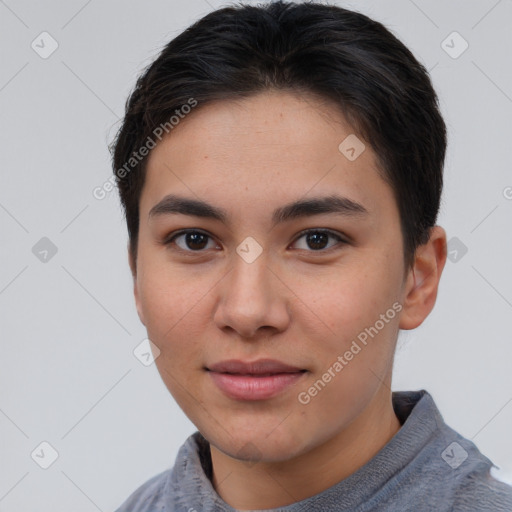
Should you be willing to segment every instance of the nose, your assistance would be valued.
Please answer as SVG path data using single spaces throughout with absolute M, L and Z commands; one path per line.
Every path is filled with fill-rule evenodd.
M 278 271 L 269 267 L 268 261 L 263 252 L 255 261 L 249 263 L 239 256 L 235 255 L 232 269 L 219 284 L 219 295 L 216 309 L 214 315 L 214 321 L 221 330 L 234 330 L 241 338 L 254 340 L 260 336 L 268 336 L 270 331 L 281 332 L 285 330 L 290 320 L 289 308 L 291 291 L 283 282 L 282 277 L 278 275 Z

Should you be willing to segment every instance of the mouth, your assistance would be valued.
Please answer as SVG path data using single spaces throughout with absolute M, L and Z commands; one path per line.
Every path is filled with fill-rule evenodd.
M 241 375 L 264 376 L 287 373 L 292 373 L 305 372 L 305 369 L 276 360 L 270 359 L 262 359 L 251 362 L 247 362 L 232 359 L 219 362 L 206 367 L 206 370 L 221 373 Z
M 288 389 L 306 374 L 307 370 L 275 360 L 266 359 L 252 362 L 245 362 L 238 360 L 224 361 L 205 367 L 218 389 L 231 399 L 240 400 L 266 400 L 278 395 Z
M 301 373 L 307 371 L 305 370 L 301 370 L 297 372 L 289 372 L 269 373 L 261 374 L 243 373 L 221 372 L 215 372 L 217 373 L 221 373 L 225 375 L 243 376 L 248 377 L 260 378 L 273 376 L 278 375 L 284 375 L 288 374 Z

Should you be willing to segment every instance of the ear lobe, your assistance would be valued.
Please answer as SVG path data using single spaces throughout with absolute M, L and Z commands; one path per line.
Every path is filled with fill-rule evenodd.
M 133 258 L 132 253 L 130 249 L 130 243 L 128 243 L 128 257 L 130 269 L 132 274 L 134 290 L 134 295 L 136 307 L 139 318 L 143 325 L 147 325 L 145 323 L 138 287 L 138 275 L 137 270 L 136 263 Z
M 405 295 L 399 328 L 407 330 L 416 328 L 421 324 L 432 310 L 435 304 L 440 278 L 446 262 L 447 255 L 445 230 L 439 226 L 435 226 L 431 229 L 429 241 L 417 249 L 413 266 L 409 271 L 404 290 Z

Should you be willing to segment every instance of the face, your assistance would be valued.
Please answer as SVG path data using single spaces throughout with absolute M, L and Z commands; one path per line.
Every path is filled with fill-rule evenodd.
M 267 92 L 244 100 L 215 102 L 195 110 L 150 152 L 141 202 L 137 265 L 133 267 L 137 310 L 151 340 L 161 351 L 155 362 L 165 384 L 186 415 L 216 448 L 233 457 L 283 461 L 311 450 L 341 432 L 360 416 L 382 387 L 390 384 L 391 369 L 404 295 L 403 246 L 398 209 L 391 189 L 379 175 L 375 155 L 368 144 L 358 157 L 349 159 L 338 147 L 353 131 L 331 104 L 282 92 Z M 216 383 L 227 380 L 208 369 L 217 363 L 233 359 L 249 362 L 271 358 L 303 371 L 290 375 L 267 378 L 269 388 L 250 384 L 259 377 L 246 377 L 244 392 L 225 391 Z M 176 197 L 206 203 L 211 207 L 194 208 L 186 201 L 176 201 Z M 306 203 L 289 208 L 294 202 Z

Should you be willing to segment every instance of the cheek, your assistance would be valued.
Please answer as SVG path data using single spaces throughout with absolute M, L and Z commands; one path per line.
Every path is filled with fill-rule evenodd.
M 171 264 L 166 260 L 164 252 L 156 251 L 156 254 L 149 250 L 141 254 L 139 266 L 138 287 L 140 303 L 149 328 L 158 334 L 160 338 L 165 337 L 166 333 L 175 326 L 179 326 L 180 319 L 186 320 L 200 301 L 204 294 L 204 290 L 208 283 L 204 283 L 204 277 L 195 275 L 193 269 L 187 268 L 183 269 Z
M 156 266 L 151 271 L 144 274 L 144 278 L 139 281 L 139 292 L 141 305 L 149 338 L 157 345 L 161 352 L 160 361 L 164 361 L 173 367 L 179 364 L 186 364 L 194 359 L 194 354 L 200 350 L 199 340 L 204 329 L 201 323 L 207 317 L 204 309 L 206 302 L 203 298 L 205 294 L 203 285 L 193 279 L 175 275 L 172 279 L 163 272 L 159 272 Z
M 326 335 L 322 342 L 324 355 L 334 361 L 338 355 L 343 355 L 351 346 L 353 341 L 358 340 L 362 350 L 353 358 L 363 364 L 373 359 L 386 360 L 388 355 L 393 349 L 395 339 L 398 332 L 398 314 L 393 307 L 399 296 L 398 273 L 393 270 L 383 271 L 383 265 L 376 261 L 372 264 L 363 264 L 350 268 L 342 269 L 313 282 L 303 282 L 301 296 L 308 297 L 308 301 L 304 301 L 310 310 L 309 315 L 313 321 Z M 316 338 L 321 333 L 317 329 Z M 323 360 L 325 365 L 329 360 Z M 356 346 L 353 350 L 358 351 Z
M 149 339 L 159 348 L 160 353 L 154 362 L 164 383 L 171 394 L 189 417 L 193 414 L 197 405 L 195 401 L 198 373 L 204 360 L 203 354 L 204 348 L 204 329 L 199 320 L 205 318 L 204 303 L 200 299 L 204 292 L 200 295 L 194 290 L 190 290 L 190 282 L 186 283 L 176 279 L 168 283 L 163 280 L 156 273 L 150 277 L 146 273 L 146 279 L 141 285 L 146 326 Z

